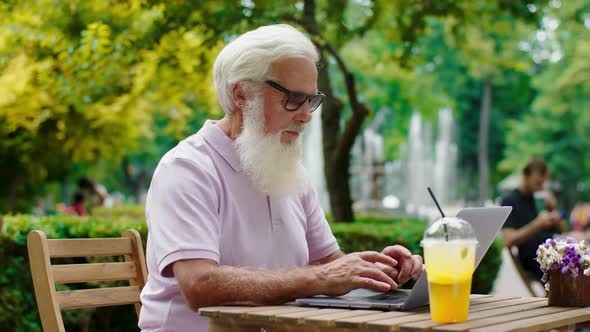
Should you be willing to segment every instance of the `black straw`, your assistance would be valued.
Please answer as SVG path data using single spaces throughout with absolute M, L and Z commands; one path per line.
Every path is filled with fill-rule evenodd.
M 427 187 L 429 193 L 439 211 L 442 217 L 445 218 L 445 215 L 440 206 L 432 191 L 430 187 Z M 443 223 L 445 234 L 445 240 L 448 241 L 448 234 L 447 227 L 445 223 Z

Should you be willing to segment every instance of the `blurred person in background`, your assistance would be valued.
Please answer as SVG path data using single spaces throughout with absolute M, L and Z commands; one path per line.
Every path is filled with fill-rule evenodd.
M 520 185 L 501 199 L 501 206 L 511 206 L 513 210 L 502 228 L 502 236 L 506 247 L 518 246 L 518 257 L 521 264 L 527 273 L 540 279 L 542 275 L 539 264 L 535 261 L 537 248 L 547 239 L 567 231 L 567 226 L 561 214 L 555 210 L 557 201 L 549 197 L 545 200 L 545 208 L 550 210 L 537 211 L 534 197 L 534 193 L 543 189 L 545 181 L 550 177 L 546 162 L 540 158 L 530 158 L 523 169 Z
M 62 204 L 63 203 L 58 204 L 57 208 L 58 212 L 63 214 L 83 216 L 87 216 L 89 215 L 86 209 L 86 196 L 81 192 L 75 192 L 73 199 L 73 204 L 69 206 Z
M 113 201 L 105 187 L 101 184 L 93 181 L 87 177 L 81 177 L 78 182 L 78 189 L 88 197 L 88 202 L 90 210 L 94 207 L 112 207 Z

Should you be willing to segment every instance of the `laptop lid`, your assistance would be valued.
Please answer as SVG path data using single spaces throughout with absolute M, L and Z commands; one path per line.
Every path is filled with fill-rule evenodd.
M 462 209 L 457 215 L 457 217 L 471 223 L 479 243 L 476 251 L 475 266 L 476 269 L 496 237 L 507 218 L 512 210 L 512 207 L 508 206 L 503 206 L 501 207 L 467 208 Z
M 354 290 L 347 294 L 340 297 L 326 297 L 322 296 L 302 299 L 297 299 L 295 303 L 303 305 L 333 307 L 364 308 L 387 309 L 395 309 L 408 310 L 428 304 L 428 289 L 426 272 L 424 271 L 418 279 L 405 299 L 402 303 L 391 304 L 387 304 L 387 300 L 374 300 L 380 292 L 364 289 Z M 485 207 L 483 208 L 464 208 L 456 216 L 468 222 L 472 225 L 479 243 L 476 251 L 475 266 L 476 269 L 495 238 L 511 211 L 513 207 Z

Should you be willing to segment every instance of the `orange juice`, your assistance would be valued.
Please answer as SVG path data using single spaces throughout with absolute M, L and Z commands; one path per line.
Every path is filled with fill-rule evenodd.
M 441 241 L 439 240 L 430 240 L 428 241 L 423 241 L 425 265 L 428 279 L 430 308 L 432 320 L 436 322 L 445 323 L 461 322 L 466 321 L 468 312 L 472 275 L 474 269 L 476 241 L 462 240 Z
M 462 322 L 467 320 L 468 309 L 469 305 L 469 299 L 471 284 L 471 275 L 467 279 L 454 281 L 446 283 L 429 282 L 429 296 L 431 308 L 431 316 L 433 321 L 443 323 L 458 322 Z

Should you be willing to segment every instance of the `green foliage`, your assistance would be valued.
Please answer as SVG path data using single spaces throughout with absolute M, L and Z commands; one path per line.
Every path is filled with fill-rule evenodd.
M 75 2 L 20 1 L 0 6 L 0 88 L 0 189 L 10 187 L 11 193 L 0 190 L 0 204 L 6 195 L 27 194 L 27 188 L 35 188 L 45 180 L 62 179 L 82 162 L 90 169 L 97 160 L 107 160 L 116 165 L 126 156 L 146 155 L 153 147 L 143 148 L 156 138 L 154 133 L 177 139 L 195 130 L 187 126 L 195 117 L 195 113 L 213 114 L 218 113 L 211 73 L 212 60 L 219 50 L 219 39 L 209 40 L 209 32 L 194 22 L 170 24 L 169 19 L 175 20 L 173 4 L 168 3 L 81 1 Z M 152 131 L 151 127 L 160 119 L 165 119 L 161 131 Z M 161 156 L 161 151 L 155 151 L 158 155 L 152 158 L 152 164 Z
M 147 237 L 147 226 L 143 218 L 133 219 L 134 215 L 143 214 L 143 207 L 132 206 L 111 210 L 97 209 L 97 213 L 105 217 L 92 216 L 88 218 L 62 216 L 38 217 L 27 215 L 5 216 L 0 237 L 0 302 L 0 331 L 37 331 L 41 330 L 28 261 L 26 246 L 26 237 L 31 230 L 39 229 L 45 232 L 49 238 L 117 237 L 126 229 L 132 228 L 139 231 L 145 244 Z M 395 218 L 364 216 L 356 223 L 331 223 L 332 230 L 344 252 L 371 250 L 379 251 L 392 244 L 401 244 L 417 254 L 423 254 L 419 242 L 427 225 L 423 220 L 412 218 Z M 78 331 L 80 320 L 89 319 L 93 331 L 104 331 L 112 328 L 101 325 L 106 321 L 111 321 L 113 326 L 112 331 L 129 331 L 136 330 L 137 319 L 131 306 L 117 308 L 115 316 L 111 308 L 84 311 L 76 310 L 63 311 L 67 331 Z M 501 263 L 501 241 L 496 240 L 475 273 L 472 288 L 473 293 L 490 293 Z
M 461 172 L 468 182 L 460 187 L 461 196 L 471 200 L 477 191 L 472 183 L 477 181 L 478 136 L 482 95 L 482 78 L 489 77 L 493 79 L 493 98 L 489 140 L 491 179 L 494 183 L 502 179 L 505 173 L 496 171 L 496 166 L 501 159 L 507 133 L 506 118 L 515 118 L 529 109 L 534 91 L 530 85 L 530 69 L 533 64 L 528 53 L 520 50 L 516 45 L 535 30 L 535 21 L 540 18 L 540 10 L 533 14 L 522 4 L 509 4 L 495 1 L 473 2 L 439 2 L 432 4 L 397 1 L 381 2 L 375 1 L 361 5 L 378 11 L 387 9 L 399 14 L 399 20 L 384 21 L 385 15 L 377 13 L 372 28 L 342 44 L 340 51 L 342 57 L 356 77 L 359 99 L 368 104 L 374 113 L 386 107 L 393 110 L 387 114 L 381 133 L 384 137 L 385 158 L 396 159 L 400 157 L 400 146 L 407 141 L 411 113 L 420 111 L 424 119 L 433 123 L 438 110 L 444 107 L 451 107 L 458 124 L 459 161 Z M 343 78 L 334 71 L 332 82 L 338 95 L 345 93 Z M 365 19 L 372 19 L 365 8 L 357 8 L 354 17 L 365 15 Z M 541 9 L 544 1 L 531 3 Z M 403 37 L 412 40 L 404 44 Z M 409 34 L 402 37 L 401 31 Z M 424 15 L 417 15 L 422 10 Z
M 106 219 L 119 220 L 123 219 L 128 220 L 141 220 L 145 219 L 145 205 L 118 205 L 110 208 L 102 207 L 94 208 L 92 211 L 92 217 L 99 219 Z
M 557 62 L 545 63 L 541 73 L 533 80 L 534 87 L 538 88 L 538 93 L 533 102 L 531 111 L 520 118 L 509 123 L 508 145 L 504 154 L 505 158 L 500 166 L 504 170 L 520 169 L 526 160 L 532 156 L 539 156 L 547 159 L 553 179 L 560 181 L 564 188 L 565 205 L 571 207 L 579 200 L 590 198 L 588 191 L 576 192 L 590 185 L 590 163 L 586 155 L 590 147 L 590 76 L 590 64 L 588 60 L 590 53 L 590 30 L 585 26 L 581 14 L 590 11 L 590 5 L 586 2 L 573 1 L 563 3 L 561 8 L 555 9 L 553 15 L 565 22 L 556 30 L 564 56 Z
M 343 251 L 348 253 L 353 252 L 371 250 L 380 251 L 387 246 L 395 244 L 399 244 L 406 247 L 416 253 L 421 253 L 420 241 L 427 224 L 423 221 L 411 222 L 404 220 L 397 223 L 392 219 L 390 224 L 380 223 L 376 224 L 366 223 L 337 223 L 331 225 L 332 230 L 337 239 Z

